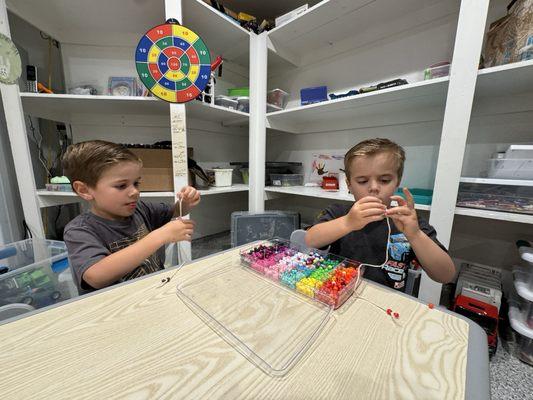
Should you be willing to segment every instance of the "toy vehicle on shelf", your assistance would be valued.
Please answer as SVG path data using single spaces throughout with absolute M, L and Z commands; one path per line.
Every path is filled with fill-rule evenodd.
M 475 322 L 483 328 L 487 335 L 489 351 L 489 356 L 492 357 L 495 353 L 497 349 L 497 342 L 498 322 L 499 318 L 498 309 L 494 306 L 472 298 L 462 295 L 458 295 L 455 300 L 453 311 L 470 319 Z

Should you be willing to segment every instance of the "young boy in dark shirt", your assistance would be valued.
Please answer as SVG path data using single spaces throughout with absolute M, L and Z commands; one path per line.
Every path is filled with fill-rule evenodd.
M 318 248 L 330 245 L 330 252 L 379 267 L 366 269 L 365 277 L 382 284 L 404 291 L 407 269 L 414 264 L 420 265 L 433 280 L 443 283 L 450 282 L 455 274 L 454 264 L 443 245 L 438 242 L 435 229 L 417 215 L 413 198 L 408 189 L 403 189 L 404 197 L 393 195 L 401 181 L 405 157 L 405 153 L 402 147 L 387 139 L 370 139 L 359 143 L 346 153 L 344 163 L 348 187 L 355 200 L 355 204 L 333 204 L 321 213 L 316 224 L 306 233 L 306 242 L 308 246 Z M 385 262 L 389 224 L 391 228 L 390 242 L 388 246 L 387 262 Z M 390 207 L 392 200 L 398 203 L 397 207 Z
M 142 163 L 138 157 L 126 148 L 118 144 L 96 140 L 74 144 L 68 148 L 62 160 L 65 175 L 69 178 L 74 192 L 90 204 L 90 210 L 78 216 L 68 223 L 64 232 L 64 238 L 75 277 L 81 293 L 88 292 L 141 276 L 163 269 L 164 261 L 164 245 L 180 241 L 190 241 L 193 233 L 194 225 L 192 221 L 180 218 L 172 220 L 176 208 L 165 204 L 151 204 L 140 201 L 140 174 Z M 181 215 L 187 215 L 192 208 L 200 202 L 200 194 L 193 187 L 184 187 L 177 196 L 181 201 Z

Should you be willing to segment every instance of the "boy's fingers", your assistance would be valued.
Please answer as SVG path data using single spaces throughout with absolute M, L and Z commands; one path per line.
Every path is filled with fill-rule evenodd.
M 405 195 L 407 200 L 407 204 L 409 207 L 410 208 L 414 209 L 415 205 L 414 199 L 407 187 L 404 187 L 403 190 L 404 195 Z
M 397 206 L 399 207 L 395 207 L 388 209 L 386 213 L 391 216 L 396 215 L 411 215 L 413 210 L 406 206 Z
M 370 209 L 362 211 L 361 214 L 364 217 L 379 215 L 380 216 L 385 216 L 385 211 L 382 209 L 378 209 L 372 208 L 374 209 Z
M 361 204 L 371 202 L 383 203 L 382 202 L 379 198 L 372 196 L 367 196 L 358 200 L 357 203 Z
M 407 203 L 405 199 L 402 196 L 394 195 L 389 197 L 391 198 L 389 199 L 396 201 L 397 201 L 399 206 L 405 206 Z
M 385 210 L 386 208 L 386 206 L 384 204 L 380 203 L 372 202 L 374 203 L 364 203 L 360 205 L 360 209 L 363 210 L 372 209 L 376 209 Z

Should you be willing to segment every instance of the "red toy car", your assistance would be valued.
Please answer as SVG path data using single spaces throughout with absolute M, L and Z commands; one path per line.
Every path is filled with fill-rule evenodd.
M 484 329 L 488 337 L 489 355 L 491 357 L 495 354 L 497 347 L 497 343 L 498 321 L 499 317 L 498 313 L 498 309 L 494 306 L 466 296 L 458 295 L 455 300 L 454 311 L 474 321 Z

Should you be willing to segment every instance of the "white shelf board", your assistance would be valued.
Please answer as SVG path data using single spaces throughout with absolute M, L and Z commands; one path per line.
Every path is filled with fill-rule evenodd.
M 444 1 L 432 0 L 325 0 L 310 8 L 304 13 L 283 25 L 275 28 L 268 33 L 269 38 L 274 46 L 284 50 L 278 56 L 290 55 L 287 60 L 298 65 L 302 65 L 320 61 L 338 54 L 355 49 L 394 37 L 400 34 L 404 35 L 445 18 L 457 18 L 461 1 L 455 0 Z
M 249 64 L 249 42 L 250 32 L 241 27 L 238 22 L 226 16 L 201 0 L 188 0 L 182 1 L 183 7 L 183 24 L 198 34 L 203 39 L 210 51 L 213 61 L 217 55 L 221 55 L 224 59 L 247 67 Z
M 41 189 L 36 191 L 39 201 L 41 207 L 47 207 L 75 203 L 83 200 L 73 192 L 57 192 Z M 213 187 L 206 189 L 199 190 L 201 196 L 215 195 L 219 194 L 239 192 L 248 192 L 248 185 L 242 184 L 236 184 L 229 187 Z M 158 199 L 172 201 L 175 197 L 174 192 L 141 192 L 141 198 L 149 200 Z
M 104 0 L 93 0 L 89 1 L 79 0 L 6 0 L 8 9 L 12 12 L 60 42 L 65 43 L 86 45 L 129 46 L 135 47 L 143 34 L 154 26 L 165 22 L 165 13 L 164 0 L 145 1 L 131 0 L 112 1 Z M 186 0 L 185 3 L 196 0 Z
M 443 77 L 399 86 L 329 101 L 291 108 L 267 114 L 267 127 L 297 134 L 310 133 L 327 130 L 334 122 L 337 127 L 344 120 L 351 129 L 364 127 L 394 125 L 405 123 L 442 120 L 446 100 L 449 78 Z
M 476 85 L 476 98 L 493 97 L 504 96 L 532 92 L 533 86 L 533 60 L 528 60 L 479 70 Z
M 524 223 L 529 224 L 533 224 L 533 215 L 520 214 L 514 213 L 486 210 L 469 208 L 461 207 L 456 207 L 455 214 L 460 215 L 482 218 L 499 220 L 513 222 Z
M 466 183 L 489 184 L 497 185 L 520 186 L 533 186 L 533 180 L 527 180 L 499 179 L 487 178 L 465 177 L 461 177 L 460 182 Z
M 21 91 L 20 96 L 25 113 L 37 117 L 70 123 L 74 115 L 84 114 L 145 115 L 169 116 L 169 104 L 154 97 L 117 96 L 54 94 L 26 93 Z M 186 104 L 186 108 L 188 117 L 209 121 L 220 122 L 224 125 L 247 124 L 249 114 L 243 112 L 215 105 L 210 105 L 195 100 Z
M 308 187 L 302 186 L 282 187 L 268 186 L 264 188 L 268 198 L 269 193 L 276 193 L 290 195 L 296 195 L 319 198 L 336 200 L 341 201 L 354 202 L 353 195 L 347 193 L 326 191 L 319 187 Z M 415 208 L 419 210 L 429 210 L 431 206 L 425 205 L 416 204 Z M 278 197 L 275 195 L 270 197 L 273 198 Z

